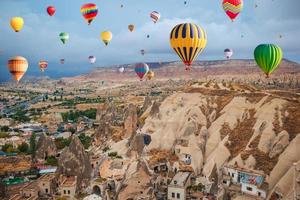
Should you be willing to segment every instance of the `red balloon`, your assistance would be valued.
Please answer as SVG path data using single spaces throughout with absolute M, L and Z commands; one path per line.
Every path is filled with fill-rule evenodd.
M 47 13 L 51 16 L 53 16 L 54 15 L 56 10 L 55 9 L 53 6 L 49 6 L 47 9 Z

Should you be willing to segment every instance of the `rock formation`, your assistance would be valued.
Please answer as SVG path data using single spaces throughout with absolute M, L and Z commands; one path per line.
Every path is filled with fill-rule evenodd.
M 92 168 L 91 166 L 89 157 L 79 139 L 77 136 L 72 136 L 71 142 L 69 146 L 70 147 L 65 148 L 61 154 L 59 158 L 58 165 L 58 173 L 61 174 L 68 176 L 77 176 L 77 190 L 81 191 L 89 185 L 91 177 L 92 172 Z
M 138 118 L 137 115 L 137 109 L 135 105 L 131 104 L 129 104 L 128 109 L 126 111 L 124 121 L 124 137 L 130 137 L 135 134 L 135 133 L 137 129 Z
M 39 160 L 45 160 L 49 157 L 58 155 L 57 154 L 57 149 L 55 144 L 53 140 L 44 133 L 40 136 L 40 137 L 37 144 L 36 158 Z

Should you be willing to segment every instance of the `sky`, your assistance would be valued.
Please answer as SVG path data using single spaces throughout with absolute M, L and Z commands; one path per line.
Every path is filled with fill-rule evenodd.
M 0 0 L 0 81 L 5 81 L 11 79 L 7 67 L 7 61 L 17 55 L 25 57 L 29 63 L 28 76 L 49 76 L 53 78 L 76 75 L 90 71 L 95 67 L 101 67 L 139 62 L 178 61 L 178 57 L 170 47 L 169 40 L 170 31 L 177 24 L 185 22 L 194 22 L 206 30 L 208 39 L 207 46 L 197 60 L 217 60 L 224 59 L 223 52 L 226 47 L 234 50 L 234 59 L 253 59 L 253 52 L 256 46 L 262 43 L 271 43 L 279 45 L 283 50 L 285 58 L 295 61 L 300 62 L 300 11 L 300 0 L 244 0 L 244 9 L 233 24 L 222 9 L 222 0 L 187 0 L 187 5 L 184 5 L 184 0 L 47 0 Z M 80 12 L 80 7 L 85 3 L 93 3 L 97 4 L 99 12 L 97 17 L 89 27 Z M 9 22 L 13 16 L 22 16 L 25 22 L 22 32 L 16 33 L 11 29 Z M 109 45 L 105 46 L 100 39 L 100 33 L 107 30 L 113 32 L 113 39 Z M 43 74 L 39 71 L 38 64 L 39 60 L 47 60 L 49 64 L 47 71 Z M 161 20 L 155 24 L 151 21 L 149 14 L 153 11 L 161 12 Z M 71 38 L 64 46 L 59 39 L 59 32 L 68 32 Z M 48 16 L 46 9 L 50 5 L 56 7 L 56 14 L 52 17 Z M 97 62 L 93 65 L 89 64 L 88 59 L 90 55 L 96 56 Z M 132 33 L 128 31 L 128 24 L 134 24 L 137 29 Z M 58 62 L 63 57 L 67 62 L 63 65 Z M 140 55 L 140 49 L 145 49 L 145 56 Z

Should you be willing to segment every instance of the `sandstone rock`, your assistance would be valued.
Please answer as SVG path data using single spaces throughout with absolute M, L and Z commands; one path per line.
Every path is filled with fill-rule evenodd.
M 125 132 L 124 137 L 130 137 L 135 134 L 135 133 L 137 129 L 138 118 L 137 115 L 137 109 L 135 105 L 131 104 L 130 104 L 127 110 L 126 110 L 124 122 L 124 130 Z
M 152 102 L 149 96 L 147 96 L 144 101 L 144 103 L 142 107 L 142 110 L 145 111 L 151 106 Z
M 85 150 L 78 137 L 74 135 L 71 140 L 69 147 L 65 148 L 59 157 L 57 173 L 65 175 L 68 176 L 77 176 L 77 191 L 81 191 L 89 185 L 91 178 L 92 172 L 92 168 L 90 162 L 89 156 L 85 151 Z
M 289 144 L 289 135 L 287 131 L 282 131 L 276 136 L 270 151 L 269 156 L 271 158 L 272 158 L 282 153 L 284 150 Z
M 41 160 L 45 160 L 49 157 L 52 156 L 56 156 L 57 154 L 57 149 L 55 144 L 53 140 L 44 133 L 40 136 L 40 137 L 37 144 L 36 158 Z
M 161 104 L 161 103 L 155 101 L 152 106 L 150 113 L 150 117 L 151 115 L 152 117 L 159 113 L 159 108 Z

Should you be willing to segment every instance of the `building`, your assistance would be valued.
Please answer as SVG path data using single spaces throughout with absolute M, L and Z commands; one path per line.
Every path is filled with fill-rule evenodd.
M 240 188 L 241 192 L 250 195 L 258 197 L 264 199 L 267 197 L 268 188 L 268 184 L 264 181 L 265 179 L 264 174 L 257 172 L 240 168 L 231 166 L 225 166 L 223 169 L 223 180 L 222 182 L 225 187 L 230 187 L 231 184 L 238 185 Z
M 171 182 L 168 186 L 168 200 L 185 200 L 187 196 L 187 188 L 190 184 L 191 186 L 191 179 L 192 173 L 188 172 L 182 172 L 180 171 L 174 176 Z
M 38 197 L 37 182 L 35 181 L 31 182 L 30 182 L 23 187 L 20 192 L 20 193 L 23 198 L 34 199 L 38 199 Z
M 61 175 L 59 178 L 59 191 L 61 196 L 66 197 L 70 199 L 74 199 L 76 194 L 77 176 L 67 176 Z
M 42 175 L 38 180 L 39 196 L 50 196 L 56 193 L 57 189 L 57 182 L 55 174 L 44 174 L 46 175 Z

